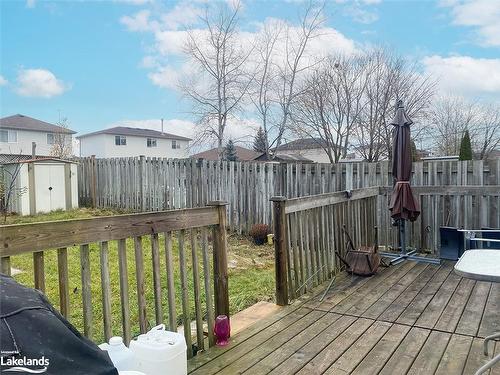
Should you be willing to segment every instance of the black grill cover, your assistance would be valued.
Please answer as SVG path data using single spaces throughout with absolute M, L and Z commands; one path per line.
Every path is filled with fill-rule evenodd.
M 44 374 L 63 375 L 78 375 L 82 374 L 105 375 L 118 375 L 117 371 L 106 352 L 101 350 L 92 342 L 84 337 L 59 313 L 53 308 L 45 296 L 36 290 L 22 286 L 10 277 L 0 274 L 0 348 L 2 360 L 0 374 L 11 367 L 24 367 Z M 42 357 L 49 362 L 46 367 L 43 362 Z M 14 373 L 28 373 L 22 370 Z M 22 366 L 28 362 L 32 365 Z M 23 358 L 27 359 L 20 365 Z M 14 364 L 11 360 L 18 360 Z

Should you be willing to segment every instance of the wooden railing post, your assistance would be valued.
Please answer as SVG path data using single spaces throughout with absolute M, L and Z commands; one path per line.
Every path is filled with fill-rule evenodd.
M 277 305 L 283 306 L 288 304 L 288 291 L 287 268 L 286 241 L 286 217 L 285 213 L 286 197 L 281 196 L 271 198 L 273 205 L 274 240 L 275 258 L 276 295 L 276 301 Z
M 213 242 L 214 276 L 215 315 L 225 315 L 229 317 L 229 304 L 228 281 L 227 254 L 226 214 L 226 202 L 219 201 L 209 202 L 209 206 L 213 206 L 217 207 L 218 211 L 219 224 L 213 227 Z
M 10 257 L 1 257 L 0 260 L 0 273 L 9 276 L 11 275 L 11 264 Z

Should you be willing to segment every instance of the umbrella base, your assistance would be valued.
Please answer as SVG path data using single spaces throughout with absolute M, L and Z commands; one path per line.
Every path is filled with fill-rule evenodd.
M 414 255 L 416 252 L 416 250 L 413 250 L 406 253 L 401 253 L 397 254 L 393 253 L 382 252 L 379 254 L 383 257 L 391 258 L 390 263 L 391 265 L 395 265 L 400 263 L 406 260 L 410 260 L 427 263 L 440 265 L 441 260 L 436 258 L 430 258 Z

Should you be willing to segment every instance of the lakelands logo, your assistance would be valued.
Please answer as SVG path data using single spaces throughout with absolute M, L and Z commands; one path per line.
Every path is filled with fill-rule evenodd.
M 50 360 L 44 356 L 37 358 L 28 358 L 25 356 L 17 358 L 11 357 L 0 357 L 0 364 L 2 367 L 1 372 L 17 372 L 35 374 L 39 374 L 47 372 Z

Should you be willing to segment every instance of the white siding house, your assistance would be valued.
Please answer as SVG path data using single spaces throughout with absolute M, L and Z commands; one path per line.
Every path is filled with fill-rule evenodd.
M 287 156 L 304 158 L 316 163 L 330 163 L 330 160 L 326 152 L 324 147 L 324 143 L 321 139 L 309 138 L 305 138 L 292 141 L 281 145 L 274 150 L 277 157 L 282 156 Z
M 0 154 L 9 155 L 32 155 L 32 143 L 36 142 L 36 156 L 50 156 L 56 138 L 63 139 L 69 149 L 71 149 L 72 141 L 72 134 L 76 133 L 71 130 L 26 116 L 18 114 L 13 116 L 5 117 L 0 119 Z
M 142 155 L 149 157 L 178 158 L 189 158 L 189 138 L 153 130 L 127 127 L 115 127 L 77 137 L 80 143 L 80 156 L 85 157 L 94 155 L 99 158 L 124 157 L 134 157 Z

